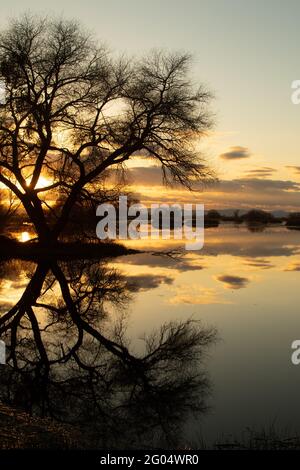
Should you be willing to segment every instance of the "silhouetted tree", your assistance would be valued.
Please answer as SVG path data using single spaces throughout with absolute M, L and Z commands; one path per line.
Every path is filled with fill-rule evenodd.
M 300 212 L 292 212 L 294 213 L 290 213 L 287 219 L 286 224 L 289 227 L 296 227 L 296 228 L 300 227 Z
M 8 223 L 12 217 L 17 211 L 19 204 L 11 191 L 6 191 L 2 189 L 1 191 L 0 189 L 0 231 L 2 231 Z
M 258 223 L 263 224 L 272 223 L 275 219 L 272 213 L 266 212 L 267 211 L 253 209 L 241 216 L 242 220 L 246 221 L 249 224 L 254 223 Z
M 0 399 L 9 405 L 23 409 L 32 414 L 79 426 L 89 438 L 92 446 L 140 446 L 142 442 L 150 446 L 153 438 L 161 445 L 177 445 L 176 437 L 190 412 L 201 413 L 206 410 L 206 399 L 210 386 L 203 364 L 207 349 L 215 341 L 216 333 L 214 329 L 206 328 L 191 320 L 163 325 L 156 331 L 144 338 L 144 346 L 138 354 L 133 354 L 131 345 L 126 335 L 126 319 L 123 308 L 130 299 L 132 287 L 116 270 L 96 261 L 79 260 L 70 262 L 58 262 L 53 259 L 36 265 L 28 264 L 26 270 L 31 274 L 31 278 L 20 300 L 0 317 L 0 333 L 6 342 L 8 355 L 7 364 L 0 374 Z M 119 309 L 119 315 L 110 316 L 112 307 Z M 86 440 L 77 444 L 86 446 Z M 9 269 L 18 269 L 12 265 Z
M 176 181 L 188 187 L 196 180 L 201 181 L 212 178 L 212 174 L 199 153 L 193 146 L 194 141 L 205 134 L 212 124 L 207 108 L 211 95 L 202 87 L 196 90 L 187 76 L 190 59 L 188 55 L 154 52 L 139 60 L 114 59 L 103 45 L 99 45 L 73 21 L 41 19 L 26 16 L 14 22 L 0 35 L 0 81 L 5 97 L 0 109 L 0 181 L 19 199 L 32 222 L 41 242 L 56 241 L 67 224 L 74 204 L 81 199 L 96 199 L 109 170 L 122 168 L 131 157 L 138 152 L 159 162 L 166 182 Z M 55 223 L 49 223 L 47 209 L 50 195 L 57 191 L 64 196 L 61 210 L 55 213 Z M 50 183 L 40 187 L 41 176 L 47 177 Z
M 206 215 L 207 218 L 209 219 L 218 220 L 220 221 L 222 217 L 220 213 L 216 210 L 209 210 Z

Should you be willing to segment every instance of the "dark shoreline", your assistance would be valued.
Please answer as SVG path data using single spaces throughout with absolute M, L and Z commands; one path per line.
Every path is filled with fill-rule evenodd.
M 93 259 L 101 259 L 139 253 L 139 250 L 129 249 L 123 245 L 116 243 L 105 243 L 101 242 L 95 243 L 73 242 L 58 242 L 52 245 L 47 245 L 36 242 L 20 242 L 4 236 L 0 236 L 0 260 L 21 259 L 30 261 L 39 261 L 54 258 L 60 260 Z

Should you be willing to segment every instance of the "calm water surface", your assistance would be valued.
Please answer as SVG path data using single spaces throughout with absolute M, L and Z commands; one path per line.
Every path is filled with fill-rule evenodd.
M 300 338 L 300 232 L 289 230 L 283 227 L 270 227 L 260 232 L 250 231 L 245 227 L 221 226 L 205 231 L 205 248 L 199 252 L 185 252 L 180 260 L 148 254 L 129 256 L 119 260 L 118 267 L 139 282 L 139 291 L 131 305 L 130 326 L 131 335 L 135 340 L 135 346 L 139 347 L 139 336 L 146 330 L 151 330 L 166 321 L 192 317 L 200 320 L 206 325 L 216 326 L 220 340 L 210 351 L 207 364 L 214 387 L 210 401 L 211 412 L 195 424 L 189 424 L 187 433 L 193 436 L 199 433 L 208 441 L 224 434 L 238 435 L 248 427 L 258 430 L 274 425 L 278 430 L 286 429 L 290 432 L 300 429 L 300 366 L 294 366 L 290 361 L 292 340 Z M 134 243 L 136 247 L 147 249 L 168 249 L 167 241 L 149 243 L 142 241 Z M 175 248 L 175 243 L 169 243 L 169 248 Z
M 209 349 L 206 366 L 211 378 L 212 390 L 209 400 L 210 412 L 198 419 L 191 418 L 186 427 L 187 440 L 196 440 L 201 436 L 209 442 L 223 435 L 240 436 L 242 431 L 248 428 L 259 430 L 273 425 L 279 430 L 300 431 L 300 368 L 291 364 L 291 342 L 300 338 L 300 232 L 289 230 L 283 227 L 268 227 L 261 231 L 251 231 L 244 227 L 224 226 L 205 230 L 205 248 L 199 252 L 185 251 L 178 241 L 155 240 L 151 242 L 147 240 L 129 241 L 128 245 L 145 251 L 139 254 L 121 257 L 109 263 L 123 273 L 129 283 L 133 286 L 134 296 L 128 307 L 128 331 L 134 351 L 138 353 L 144 347 L 141 338 L 164 323 L 175 320 L 186 320 L 192 317 L 205 325 L 217 327 L 219 341 Z M 17 262 L 12 269 L 1 273 L 0 296 L 2 310 L 15 304 L 28 283 L 28 263 Z M 27 234 L 20 234 L 21 239 L 27 240 Z M 157 254 L 163 250 L 166 254 Z

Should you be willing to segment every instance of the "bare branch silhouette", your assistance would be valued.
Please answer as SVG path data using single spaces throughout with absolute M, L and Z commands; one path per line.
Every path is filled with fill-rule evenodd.
M 62 20 L 40 19 L 28 15 L 12 22 L 8 29 L 0 34 L 0 79 L 4 89 L 5 101 L 0 110 L 0 182 L 6 186 L 22 204 L 34 226 L 41 242 L 56 241 L 66 226 L 74 206 L 82 197 L 91 200 L 91 185 L 93 185 L 94 200 L 98 196 L 95 188 L 101 188 L 110 169 L 124 169 L 124 165 L 131 157 L 140 152 L 148 159 L 153 159 L 161 165 L 165 181 L 170 183 L 174 181 L 189 187 L 195 182 L 212 180 L 213 175 L 202 156 L 192 145 L 210 130 L 212 121 L 207 108 L 212 96 L 204 87 L 196 89 L 188 77 L 190 57 L 184 54 L 166 54 L 162 52 L 154 52 L 142 59 L 135 60 L 115 59 L 104 46 L 98 44 L 75 22 Z M 64 201 L 55 221 L 48 221 L 47 196 L 58 191 L 64 195 Z M 41 176 L 48 178 L 49 184 L 39 185 Z

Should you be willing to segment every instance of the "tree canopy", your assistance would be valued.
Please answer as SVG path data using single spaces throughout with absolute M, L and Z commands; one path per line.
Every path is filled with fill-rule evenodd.
M 195 181 L 204 181 L 214 176 L 194 144 L 210 129 L 212 122 L 208 107 L 212 95 L 202 86 L 196 88 L 188 76 L 190 61 L 189 55 L 155 51 L 142 58 L 117 58 L 104 46 L 99 44 L 74 21 L 46 19 L 25 16 L 12 22 L 0 36 L 0 84 L 4 98 L 0 108 L 0 183 L 10 190 L 23 206 L 33 224 L 40 240 L 46 242 L 57 239 L 68 222 L 71 210 L 78 200 L 97 196 L 103 189 L 108 170 L 122 168 L 131 157 L 140 152 L 145 158 L 155 159 L 160 165 L 166 182 L 177 182 L 188 187 Z M 64 201 L 61 208 L 55 215 L 55 222 L 49 223 L 47 197 L 55 191 Z M 48 183 L 40 185 L 42 176 Z

